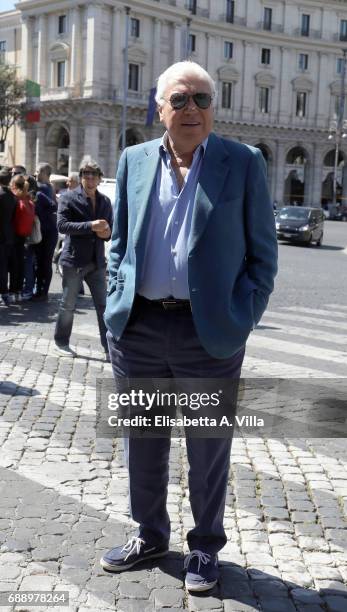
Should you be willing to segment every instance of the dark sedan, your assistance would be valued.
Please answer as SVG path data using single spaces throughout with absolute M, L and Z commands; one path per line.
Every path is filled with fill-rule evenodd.
M 276 227 L 277 239 L 282 240 L 296 242 L 309 245 L 314 241 L 318 247 L 322 244 L 324 231 L 324 214 L 321 208 L 299 207 L 290 206 L 280 209 L 276 217 Z

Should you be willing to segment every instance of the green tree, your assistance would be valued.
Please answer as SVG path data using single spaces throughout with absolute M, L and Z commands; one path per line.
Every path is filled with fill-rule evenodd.
M 15 67 L 1 63 L 0 68 L 0 142 L 5 142 L 6 140 L 9 129 L 16 123 L 22 119 L 25 111 L 25 82 L 17 78 Z

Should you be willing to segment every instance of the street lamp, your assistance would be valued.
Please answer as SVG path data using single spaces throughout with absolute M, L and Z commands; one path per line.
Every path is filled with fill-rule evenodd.
M 347 120 L 344 120 L 345 94 L 346 65 L 347 59 L 347 49 L 343 49 L 343 58 L 341 76 L 341 87 L 339 104 L 337 120 L 332 122 L 329 129 L 329 140 L 335 138 L 335 154 L 334 163 L 333 186 L 333 206 L 336 207 L 337 199 L 337 182 L 338 164 L 339 152 L 341 147 L 342 139 L 347 138 Z

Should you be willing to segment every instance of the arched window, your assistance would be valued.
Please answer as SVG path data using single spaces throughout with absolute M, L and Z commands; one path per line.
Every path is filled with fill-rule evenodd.
M 51 68 L 51 77 L 50 79 L 52 88 L 59 88 L 66 87 L 68 83 L 68 74 L 69 62 L 70 50 L 67 44 L 62 42 L 58 42 L 53 44 L 50 48 L 49 53 Z

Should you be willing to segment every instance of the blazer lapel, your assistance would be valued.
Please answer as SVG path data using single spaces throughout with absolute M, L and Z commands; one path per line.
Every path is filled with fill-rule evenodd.
M 189 237 L 188 252 L 192 251 L 201 237 L 204 231 L 210 215 L 218 201 L 223 188 L 226 176 L 230 169 L 230 162 L 228 153 L 221 142 L 216 135 L 212 133 L 209 138 L 202 164 L 194 204 L 191 229 Z
M 143 229 L 146 213 L 149 209 L 148 205 L 154 181 L 156 177 L 159 160 L 159 140 L 153 147 L 144 149 L 142 157 L 138 160 L 137 167 L 135 185 L 136 192 L 135 195 L 135 201 L 137 209 L 137 213 L 136 224 L 133 232 L 135 248 L 139 240 L 141 231 Z

